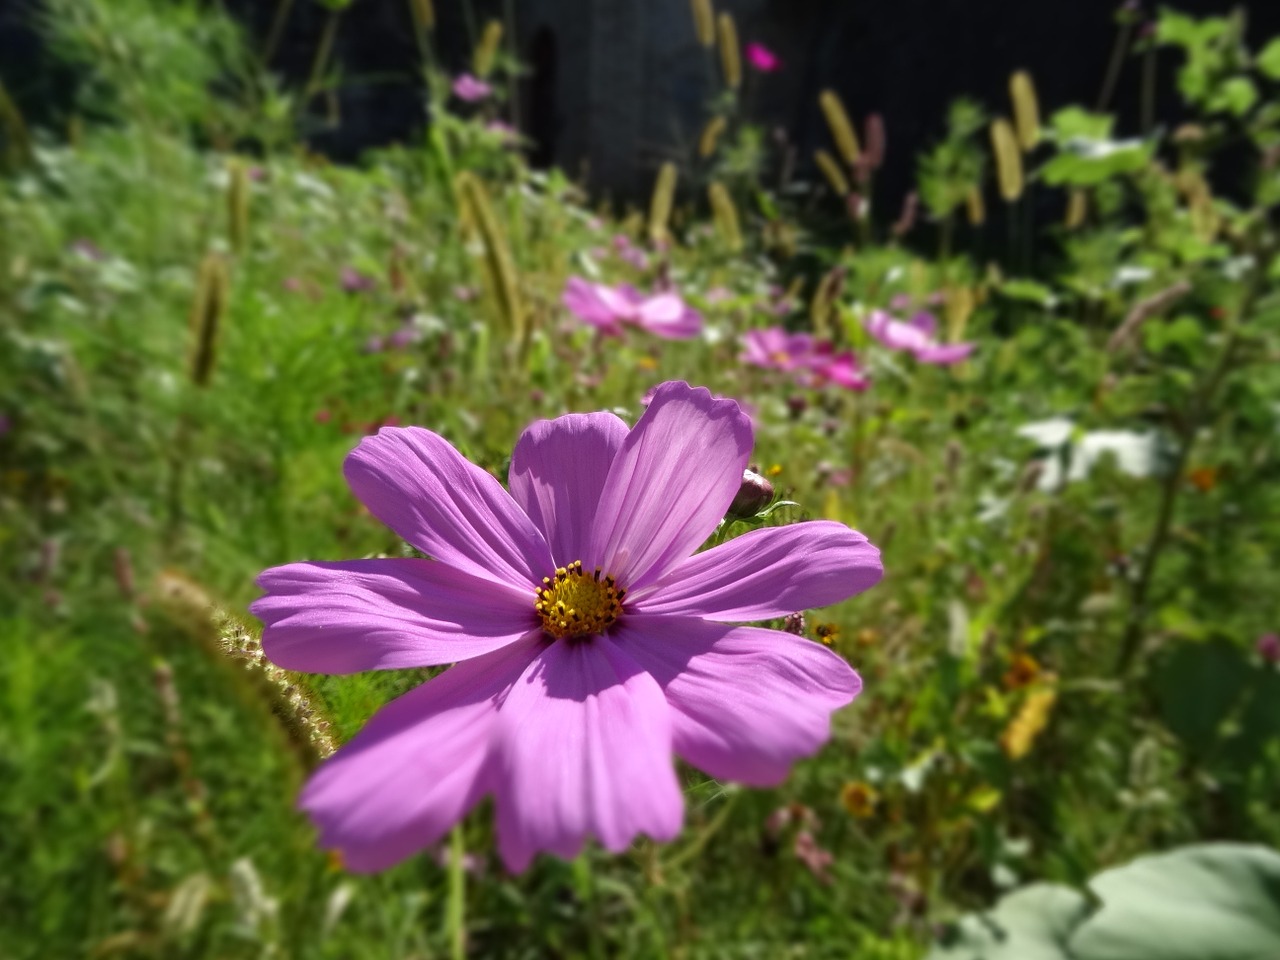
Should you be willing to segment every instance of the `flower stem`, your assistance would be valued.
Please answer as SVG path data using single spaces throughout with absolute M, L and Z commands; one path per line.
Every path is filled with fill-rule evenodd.
M 460 825 L 451 830 L 449 845 L 448 878 L 448 896 L 446 908 L 446 929 L 451 960 L 464 960 L 466 947 L 465 940 L 465 902 L 466 896 L 464 863 L 465 859 L 465 850 L 462 829 Z
M 1224 343 L 1215 363 L 1199 384 L 1187 405 L 1185 416 L 1175 429 L 1178 439 L 1178 447 L 1173 464 L 1164 478 L 1156 522 L 1144 553 L 1141 566 L 1133 584 L 1128 617 L 1115 673 L 1122 676 L 1130 669 L 1139 648 L 1148 611 L 1149 596 L 1160 556 L 1167 545 L 1176 505 L 1186 467 L 1198 434 L 1211 415 L 1214 397 L 1231 368 L 1238 344 L 1240 324 L 1250 313 L 1264 286 L 1275 250 L 1269 247 L 1264 252 L 1254 251 L 1255 263 L 1245 291 L 1237 308 L 1227 320 Z

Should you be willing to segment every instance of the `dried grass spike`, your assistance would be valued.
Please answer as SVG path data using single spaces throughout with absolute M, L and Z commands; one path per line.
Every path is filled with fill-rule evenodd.
M 691 9 L 697 41 L 703 47 L 709 49 L 716 44 L 716 34 L 715 17 L 711 0 L 691 0 Z
M 463 213 L 461 218 L 465 228 L 478 233 L 485 250 L 485 276 L 489 287 L 498 301 L 505 328 L 504 333 L 523 346 L 527 335 L 525 310 L 520 293 L 519 278 L 506 236 L 494 211 L 487 191 L 482 181 L 470 172 L 465 171 L 457 175 L 455 187 Z
M 1082 189 L 1077 189 L 1070 192 L 1064 219 L 1064 227 L 1069 230 L 1074 230 L 1082 226 L 1087 216 L 1088 202 L 1088 193 Z
M 192 384 L 201 389 L 209 384 L 216 363 L 218 342 L 227 306 L 229 278 L 224 258 L 212 252 L 203 259 L 197 271 L 195 296 L 189 320 L 192 342 L 192 351 L 189 373 Z
M 1006 118 L 998 118 L 992 122 L 990 129 L 990 137 L 996 161 L 998 179 L 1001 194 L 1004 200 L 1011 203 L 1017 201 L 1023 192 L 1024 184 L 1021 156 L 1013 128 Z
M 842 159 L 851 169 L 858 164 L 860 150 L 856 133 L 840 98 L 834 90 L 826 89 L 819 95 L 819 103 L 834 141 Z
M 968 222 L 973 226 L 980 226 L 985 222 L 986 216 L 985 202 L 982 190 L 976 185 L 971 187 L 966 197 L 966 207 Z
M 231 248 L 237 252 L 243 252 L 248 242 L 249 222 L 250 185 L 247 169 L 241 160 L 234 159 L 229 162 L 229 176 L 227 192 L 228 214 L 228 237 Z
M 7 163 L 13 169 L 30 163 L 34 158 L 30 137 L 24 117 L 2 82 L 0 82 L 0 128 L 7 143 Z
M 500 46 L 503 34 L 503 26 L 501 21 L 494 19 L 487 21 L 473 57 L 473 71 L 477 77 L 484 78 L 490 73 Z
M 674 163 L 667 161 L 660 167 L 650 202 L 649 227 L 650 238 L 655 245 L 669 241 L 670 237 L 668 226 L 674 201 L 678 177 L 678 172 Z
M 1031 76 L 1025 71 L 1019 70 L 1010 76 L 1010 93 L 1014 111 L 1014 121 L 1018 141 L 1023 151 L 1029 152 L 1035 148 L 1040 139 L 1040 126 L 1038 100 Z
M 739 42 L 735 23 L 733 17 L 728 12 L 718 15 L 718 33 L 720 57 L 725 84 L 730 89 L 736 91 L 741 85 L 742 73 Z
M 705 126 L 700 136 L 698 152 L 701 159 L 708 159 L 715 151 L 720 137 L 727 126 L 727 122 L 723 116 L 715 116 Z
M 736 208 L 728 191 L 721 183 L 713 182 L 708 186 L 708 197 L 712 210 L 716 229 L 726 246 L 732 251 L 736 252 L 742 249 L 743 243 Z
M 817 150 L 814 156 L 815 161 L 832 189 L 841 197 L 847 196 L 850 189 L 848 181 L 838 163 L 832 155 L 824 150 Z
M 434 7 L 431 0 L 410 0 L 410 4 L 415 23 L 420 31 L 433 31 L 436 24 Z

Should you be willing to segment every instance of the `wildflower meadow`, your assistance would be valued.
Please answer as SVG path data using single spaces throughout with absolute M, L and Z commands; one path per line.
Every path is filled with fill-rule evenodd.
M 710 86 L 695 129 L 644 154 L 642 195 L 544 161 L 527 119 L 540 68 L 522 40 L 523 5 L 414 0 L 396 6 L 422 104 L 420 129 L 339 160 L 323 144 L 351 122 L 342 94 L 379 80 L 344 66 L 339 39 L 367 27 L 374 0 L 276 0 L 252 23 L 206 0 L 39 0 L 20 13 L 45 72 L 0 75 L 0 958 L 846 958 L 869 960 L 1264 960 L 1280 954 L 1280 38 L 1257 34 L 1243 8 L 1205 17 L 1128 1 L 1096 25 L 1113 43 L 1096 101 L 1043 102 L 1032 63 L 1009 61 L 1007 95 L 983 100 L 960 88 L 921 152 L 894 149 L 894 115 L 852 110 L 850 92 L 822 79 L 791 132 L 762 120 L 758 98 L 805 63 L 727 1 L 693 0 L 664 23 Z M 302 76 L 278 65 L 303 12 L 322 25 Z M 443 36 L 446 13 L 465 26 L 465 43 Z

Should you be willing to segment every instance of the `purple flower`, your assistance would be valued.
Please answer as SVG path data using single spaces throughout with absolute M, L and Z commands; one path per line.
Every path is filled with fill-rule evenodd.
M 562 303 L 580 319 L 611 335 L 619 335 L 625 325 L 633 325 L 665 339 L 686 339 L 696 336 L 701 330 L 702 316 L 673 291 L 646 296 L 626 283 L 615 287 L 589 282 L 579 277 L 570 277 L 562 296 Z
M 455 299 L 461 302 L 468 302 L 474 300 L 478 295 L 476 290 L 468 286 L 459 284 L 454 286 L 452 292 Z
M 486 131 L 496 136 L 506 145 L 517 145 L 520 139 L 520 135 L 517 129 L 511 125 L 501 120 L 492 120 L 485 125 Z
M 359 271 L 349 265 L 341 268 L 339 282 L 341 289 L 348 293 L 366 292 L 373 289 L 376 284 L 374 278 Z
M 753 42 L 745 45 L 744 52 L 748 63 L 756 70 L 762 72 L 775 72 L 782 68 L 782 61 L 775 53 L 761 43 Z
M 386 429 L 360 443 L 344 463 L 348 484 L 373 515 L 429 557 L 297 563 L 267 570 L 257 580 L 266 592 L 251 608 L 264 623 L 264 653 L 284 669 L 341 674 L 452 663 L 456 665 L 381 709 L 356 737 L 314 773 L 299 802 L 319 826 L 321 846 L 340 850 L 347 868 L 380 870 L 433 845 L 485 795 L 495 797 L 498 851 L 510 870 L 523 870 L 540 850 L 571 858 L 592 835 L 611 851 L 623 851 L 639 833 L 667 841 L 681 830 L 683 804 L 672 753 L 719 779 L 774 786 L 797 758 L 814 753 L 829 736 L 829 715 L 857 696 L 861 681 L 844 661 L 820 644 L 774 630 L 735 625 L 838 602 L 875 584 L 883 574 L 878 551 L 861 535 L 836 522 L 813 521 L 754 530 L 696 556 L 690 555 L 713 532 L 739 489 L 752 447 L 752 428 L 736 403 L 674 381 L 663 385 L 633 430 L 611 413 L 575 414 L 530 424 L 513 450 L 508 491 L 439 436 L 423 428 Z
M 1270 633 L 1259 636 L 1256 645 L 1257 651 L 1267 663 L 1280 663 L 1280 636 L 1275 633 Z
M 12 430 L 12 418 L 6 414 L 0 414 L 0 437 L 7 435 Z
M 744 351 L 739 358 L 744 363 L 763 368 L 790 372 L 806 367 L 814 353 L 814 341 L 810 335 L 803 333 L 789 333 L 780 326 L 765 329 L 751 330 L 742 336 Z
M 492 93 L 492 86 L 468 73 L 464 73 L 457 77 L 452 86 L 452 93 L 463 101 L 470 103 L 478 102 L 488 98 Z
M 90 240 L 84 238 L 80 238 L 72 242 L 69 246 L 69 250 L 74 253 L 87 260 L 98 262 L 104 260 L 106 256 L 102 249 Z
M 940 344 L 935 339 L 937 321 L 932 315 L 924 312 L 918 314 L 909 322 L 898 321 L 884 311 L 875 310 L 864 322 L 864 326 L 872 336 L 890 349 L 910 353 L 920 362 L 939 365 L 949 365 L 966 359 L 976 347 L 974 343 Z
M 834 353 L 829 344 L 821 344 L 809 361 L 808 368 L 812 374 L 815 386 L 834 384 L 849 390 L 862 392 L 869 388 L 871 382 L 851 351 Z

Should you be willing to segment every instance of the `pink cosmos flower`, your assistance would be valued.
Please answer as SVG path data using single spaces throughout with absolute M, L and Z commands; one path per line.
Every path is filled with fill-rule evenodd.
M 869 388 L 871 383 L 851 350 L 835 353 L 828 342 L 819 345 L 808 364 L 808 369 L 812 376 L 815 386 L 834 384 L 845 389 L 862 392 Z
M 788 372 L 807 367 L 815 349 L 813 337 L 804 333 L 789 333 L 781 327 L 750 330 L 742 336 L 744 351 L 739 357 L 743 362 L 766 369 L 772 369 Z
M 695 556 L 737 494 L 752 446 L 752 429 L 737 404 L 681 382 L 669 382 L 631 430 L 612 413 L 573 414 L 529 425 L 513 450 L 508 491 L 438 435 L 423 428 L 386 429 L 358 444 L 343 467 L 352 490 L 374 516 L 432 559 L 398 558 L 296 563 L 267 570 L 257 580 L 267 593 L 251 609 L 264 623 L 264 653 L 285 669 L 339 674 L 450 663 L 455 666 L 389 704 L 312 776 L 299 801 L 319 827 L 322 846 L 339 850 L 348 869 L 380 870 L 433 845 L 485 795 L 495 797 L 498 851 L 510 870 L 523 870 L 539 850 L 571 858 L 592 835 L 611 851 L 622 851 L 640 833 L 668 841 L 681 829 L 683 804 L 672 753 L 716 778 L 756 785 L 778 784 L 796 759 L 813 753 L 829 737 L 829 715 L 856 697 L 861 681 L 845 661 L 820 644 L 776 630 L 737 625 L 836 602 L 876 584 L 883 574 L 878 551 L 862 535 L 830 520 L 754 530 Z
M 761 43 L 753 42 L 745 45 L 744 52 L 748 63 L 756 70 L 762 72 L 774 72 L 780 70 L 783 64 L 780 58 L 772 51 Z
M 609 335 L 620 335 L 625 325 L 634 325 L 664 339 L 686 339 L 696 336 L 702 328 L 702 315 L 690 307 L 675 292 L 663 292 L 647 296 L 625 283 L 614 287 L 589 282 L 579 277 L 570 277 L 562 296 L 562 303 L 579 318 Z
M 481 101 L 489 97 L 492 93 L 492 87 L 483 81 L 478 79 L 469 73 L 464 73 L 457 77 L 452 86 L 452 93 L 464 102 L 473 103 Z
M 930 314 L 921 312 L 907 322 L 898 321 L 884 311 L 874 310 L 864 322 L 865 327 L 871 335 L 890 349 L 910 353 L 920 362 L 939 365 L 949 365 L 966 359 L 976 347 L 976 343 L 939 344 L 936 339 L 937 320 Z
M 358 293 L 370 291 L 376 287 L 376 282 L 373 277 L 363 273 L 350 265 L 341 267 L 339 278 L 339 285 L 346 293 Z
M 1266 662 L 1273 663 L 1280 663 L 1280 635 L 1273 633 L 1259 635 L 1256 644 L 1257 651 Z

